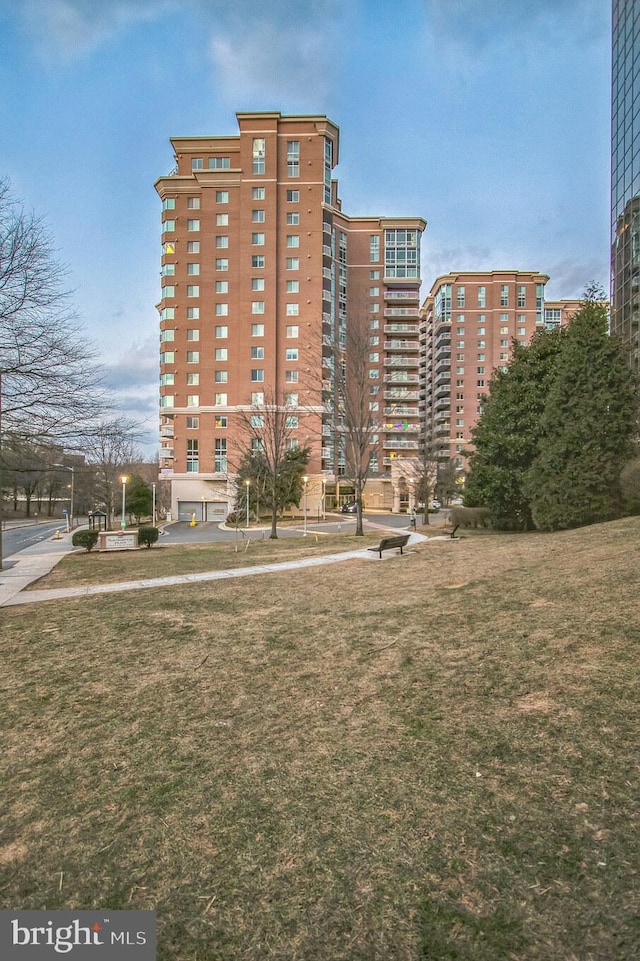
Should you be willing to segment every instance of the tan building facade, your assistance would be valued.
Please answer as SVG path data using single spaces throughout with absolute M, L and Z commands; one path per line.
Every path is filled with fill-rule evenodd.
M 420 336 L 421 346 L 421 408 L 424 418 L 425 434 L 434 457 L 451 459 L 460 470 L 466 466 L 466 454 L 471 448 L 471 432 L 481 411 L 481 397 L 487 393 L 493 370 L 509 365 L 512 340 L 527 344 L 535 332 L 545 326 L 545 286 L 549 278 L 542 273 L 508 270 L 496 270 L 488 272 L 462 272 L 443 275 L 434 282 L 421 310 Z
M 351 217 L 344 214 L 332 174 L 339 155 L 339 129 L 325 116 L 285 116 L 275 113 L 238 113 L 238 136 L 172 138 L 177 166 L 154 185 L 162 201 L 162 241 L 160 319 L 160 470 L 172 483 L 172 515 L 180 518 L 223 519 L 236 503 L 236 471 L 249 444 L 245 423 L 271 402 L 287 407 L 290 430 L 289 444 L 310 448 L 308 499 L 312 512 L 348 497 L 343 454 L 334 416 L 335 372 L 350 316 L 367 314 L 370 333 L 369 369 L 371 410 L 379 415 L 380 433 L 366 495 L 369 507 L 392 507 L 399 499 L 395 460 L 416 451 L 419 428 L 419 343 L 420 237 L 427 224 L 422 218 Z

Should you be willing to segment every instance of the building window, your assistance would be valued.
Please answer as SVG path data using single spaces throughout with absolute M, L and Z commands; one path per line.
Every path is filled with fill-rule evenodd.
M 252 314 L 263 314 L 265 311 L 265 301 L 253 301 L 251 306 L 252 310 L 251 309 Z
M 187 373 L 186 380 L 187 386 L 199 386 L 199 373 Z
M 264 347 L 260 346 L 251 346 L 251 359 L 254 360 L 259 359 L 264 359 Z
M 209 157 L 208 160 L 208 169 L 230 169 L 230 157 Z
M 255 337 L 264 337 L 264 324 L 259 323 L 257 324 L 251 324 L 251 335 Z
M 220 249 L 229 247 L 229 239 L 228 235 L 217 235 L 215 239 L 215 244 L 216 248 Z
M 250 417 L 250 424 L 252 428 L 262 428 L 264 425 L 264 415 L 260 414 L 252 414 Z
M 287 348 L 285 352 L 285 361 L 298 361 L 298 348 Z
M 228 348 L 215 348 L 215 361 L 228 361 Z
M 160 365 L 169 364 L 173 364 L 175 361 L 175 352 L 172 351 L 160 352 Z
M 162 298 L 173 298 L 175 295 L 175 287 L 172 285 L 167 285 L 162 288 L 161 294 Z
M 485 386 L 485 382 L 484 379 L 480 379 L 478 380 L 477 381 L 477 387 L 483 387 Z
M 161 233 L 171 232 L 175 231 L 175 220 L 166 220 L 162 222 Z M 172 251 L 164 251 L 173 253 L 175 251 L 171 250 Z
M 265 259 L 264 255 L 252 255 L 251 262 L 252 268 L 260 269 L 265 267 Z
M 199 395 L 187 395 L 186 402 L 186 407 L 199 407 Z
M 289 188 L 286 192 L 286 198 L 287 202 L 295 202 L 295 203 L 299 202 L 300 197 L 299 190 L 289 190 Z
M 294 429 L 298 427 L 299 423 L 298 417 L 294 415 L 288 415 L 285 419 L 285 428 L 290 429 Z
M 195 171 L 204 169 L 204 165 L 203 158 L 191 158 L 191 171 Z
M 252 209 L 252 222 L 257 223 L 263 223 L 265 220 L 265 209 Z
M 254 175 L 261 175 L 265 173 L 265 162 L 266 146 L 264 138 L 254 138 L 252 146 L 252 171 Z
M 484 366 L 478 366 L 477 369 L 477 374 L 483 374 L 485 373 L 485 369 Z
M 188 364 L 199 364 L 199 351 L 187 351 L 186 355 L 186 359 Z
M 224 325 L 220 325 L 215 327 L 215 337 L 219 339 L 224 339 L 228 338 L 228 326 Z
M 171 386 L 175 384 L 175 373 L 163 373 L 160 378 L 160 386 Z
M 228 382 L 228 370 L 216 370 L 214 373 L 214 382 L 219 384 Z
M 299 293 L 299 281 L 295 280 L 286 280 L 286 293 Z
M 229 192 L 225 190 L 216 191 L 216 202 L 225 204 L 229 203 Z
M 265 245 L 265 233 L 252 233 L 252 244 L 260 246 Z
M 380 239 L 379 235 L 370 235 L 370 263 L 376 263 L 380 261 Z
M 264 369 L 251 369 L 251 382 L 264 382 Z
M 227 303 L 217 303 L 215 306 L 215 316 L 228 316 L 228 312 L 229 312 Z
M 299 239 L 300 241 L 299 235 L 286 235 L 286 246 L 289 248 L 295 248 L 299 247 Z
M 457 305 L 460 309 L 465 307 L 465 286 L 458 286 L 457 291 Z
M 175 395 L 165 395 L 160 398 L 160 407 L 165 408 L 173 408 L 175 405 Z
M 286 316 L 298 316 L 299 312 L 299 303 L 287 303 L 286 306 Z
M 199 461 L 198 456 L 198 439 L 187 439 L 186 468 L 187 472 L 198 472 L 198 465 Z
M 223 415 L 217 415 L 214 420 L 214 424 L 215 428 L 227 428 L 227 417 Z
M 214 464 L 214 471 L 217 473 L 223 473 L 227 471 L 227 442 L 226 438 L 216 438 L 215 441 Z
M 526 286 L 517 286 L 517 307 L 522 308 L 526 307 Z
M 200 209 L 201 204 L 200 197 L 187 197 L 187 209 Z
M 298 407 L 298 392 L 286 392 L 284 396 L 285 406 L 290 407 Z
M 252 278 L 251 283 L 251 289 L 255 291 L 264 291 L 265 287 L 265 282 L 264 278 Z
M 198 232 L 200 229 L 200 220 L 196 219 L 187 219 L 187 230 L 191 232 Z
M 195 276 L 200 274 L 200 267 L 199 263 L 187 263 L 187 274 L 191 276 Z
M 228 259 L 224 258 L 217 258 L 215 262 L 217 271 L 228 271 L 229 267 L 229 263 Z
M 227 294 L 229 289 L 228 281 L 215 281 L 215 292 L 218 294 Z
M 298 325 L 287 325 L 286 328 L 286 338 L 298 338 L 299 334 L 299 329 Z
M 479 286 L 477 289 L 477 304 L 479 308 L 486 308 L 486 286 Z
M 369 276 L 371 281 L 372 280 L 379 280 L 380 275 L 380 271 L 378 270 L 371 270 Z
M 175 243 L 167 241 L 163 243 L 161 248 L 163 256 L 175 253 Z
M 286 370 L 285 373 L 285 383 L 298 383 L 298 370 Z
M 227 406 L 228 402 L 228 397 L 227 393 L 214 393 L 214 406 Z
M 289 141 L 287 144 L 287 177 L 299 177 L 300 167 L 300 141 Z
M 175 210 L 175 198 L 167 198 L 162 201 L 162 211 L 171 210 Z
M 189 416 L 186 419 L 186 429 L 199 429 L 199 417 Z
M 291 258 L 286 258 L 286 270 L 299 270 L 299 258 L 295 257 Z
M 508 290 L 508 285 L 501 285 L 500 292 L 500 306 L 504 307 L 508 306 L 509 301 Z
M 299 213 L 295 212 L 291 212 L 286 214 L 286 225 L 299 225 L 300 220 Z
M 175 320 L 175 308 L 164 307 L 160 312 L 160 317 L 161 321 L 170 320 Z
M 419 277 L 420 269 L 419 246 L 419 232 L 414 229 L 385 229 L 385 275 L 392 277 Z
M 187 297 L 200 297 L 200 289 L 199 285 L 187 285 Z
M 229 226 L 229 215 L 225 213 L 223 214 L 220 213 L 216 215 L 216 226 Z
M 160 338 L 162 342 L 167 341 L 175 341 L 175 329 L 166 329 L 161 332 Z
M 264 393 L 261 391 L 251 392 L 251 404 L 254 406 L 260 406 L 264 404 Z
M 252 187 L 252 200 L 265 200 L 266 195 L 266 191 L 265 187 Z

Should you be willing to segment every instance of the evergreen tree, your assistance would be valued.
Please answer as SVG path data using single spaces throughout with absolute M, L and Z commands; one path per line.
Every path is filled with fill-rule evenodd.
M 524 489 L 530 500 L 532 517 L 537 527 L 550 530 L 567 528 L 614 519 L 624 511 L 620 483 L 621 470 L 633 453 L 633 441 L 637 426 L 637 384 L 629 363 L 628 349 L 616 337 L 609 337 L 607 307 L 598 288 L 591 288 L 582 307 L 569 322 L 541 420 L 541 435 L 538 454 L 528 474 Z
M 509 368 L 496 370 L 490 382 L 490 393 L 484 400 L 483 410 L 472 433 L 475 449 L 470 458 L 470 469 L 465 486 L 465 505 L 470 506 L 484 506 L 489 509 L 492 527 L 510 530 L 530 530 L 534 526 L 528 495 L 525 490 L 525 479 L 537 455 L 541 434 L 541 420 L 548 391 L 554 376 L 557 359 L 564 339 L 564 330 L 539 331 L 526 348 L 514 340 Z
M 140 524 L 142 517 L 151 515 L 152 511 L 153 496 L 151 488 L 139 474 L 133 474 L 127 484 L 126 489 L 126 510 L 135 517 L 137 523 Z

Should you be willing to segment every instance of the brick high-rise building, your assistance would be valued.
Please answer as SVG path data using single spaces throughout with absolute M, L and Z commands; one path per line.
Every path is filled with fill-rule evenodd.
M 425 420 L 425 434 L 434 457 L 449 458 L 460 468 L 466 465 L 465 453 L 471 447 L 471 433 L 481 409 L 481 397 L 488 392 L 489 382 L 495 368 L 508 365 L 513 338 L 526 345 L 537 329 L 545 327 L 545 310 L 544 291 L 549 276 L 535 272 L 497 270 L 488 272 L 470 272 L 452 273 L 439 277 L 434 283 L 421 311 L 421 406 Z M 558 302 L 560 320 L 566 320 L 563 302 Z
M 339 484 L 345 465 L 334 415 L 336 345 L 343 345 L 349 317 L 366 312 L 370 331 L 369 384 L 371 409 L 380 417 L 380 453 L 372 462 L 374 480 L 367 485 L 366 506 L 388 508 L 399 502 L 396 460 L 416 450 L 419 425 L 419 342 L 420 237 L 427 223 L 421 218 L 351 217 L 343 213 L 332 171 L 338 160 L 339 130 L 326 116 L 286 116 L 276 113 L 238 113 L 239 136 L 172 138 L 177 167 L 154 185 L 162 201 L 162 285 L 160 307 L 160 468 L 172 480 L 172 509 L 174 518 L 222 519 L 235 504 L 235 473 L 249 442 L 241 424 L 264 404 L 278 402 L 290 409 L 291 443 L 311 447 L 309 494 L 310 512 L 327 496 L 328 505 L 349 496 L 348 484 Z

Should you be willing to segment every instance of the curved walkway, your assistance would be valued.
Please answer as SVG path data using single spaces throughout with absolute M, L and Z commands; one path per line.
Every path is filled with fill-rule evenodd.
M 365 548 L 284 562 L 234 569 L 168 576 L 114 583 L 65 588 L 23 591 L 27 585 L 47 574 L 64 555 L 72 550 L 70 534 L 59 540 L 53 539 L 21 552 L 6 559 L 7 568 L 0 571 L 0 607 L 22 605 L 66 598 L 77 598 L 151 588 L 219 580 L 314 567 L 355 559 L 380 561 L 379 556 Z M 411 533 L 408 546 L 428 539 L 423 534 Z M 396 555 L 390 552 L 382 556 L 382 561 Z

